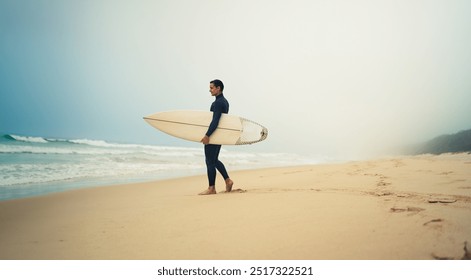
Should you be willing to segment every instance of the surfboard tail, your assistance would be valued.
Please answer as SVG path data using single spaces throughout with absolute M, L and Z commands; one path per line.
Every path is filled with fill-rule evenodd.
M 235 144 L 236 145 L 241 145 L 252 144 L 260 142 L 264 140 L 268 137 L 268 129 L 265 127 L 253 121 L 243 118 L 239 118 L 241 119 L 242 129 L 241 135 L 240 137 Z

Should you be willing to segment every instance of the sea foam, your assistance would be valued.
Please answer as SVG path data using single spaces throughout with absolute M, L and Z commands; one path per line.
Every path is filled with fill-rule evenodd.
M 205 173 L 205 165 L 204 152 L 202 148 L 176 147 L 134 144 L 113 143 L 103 140 L 81 139 L 61 139 L 32 136 L 22 136 L 11 134 L 7 134 L 0 138 L 0 200 L 9 199 L 24 196 L 25 190 L 30 189 L 35 191 L 29 193 L 39 194 L 47 191 L 54 184 L 54 191 L 67 189 L 79 185 L 97 185 L 119 183 L 127 180 L 136 181 L 160 179 L 177 176 L 186 176 Z M 229 170 L 246 169 L 275 166 L 296 165 L 317 162 L 293 154 L 283 153 L 251 153 L 240 151 L 232 151 L 224 148 L 221 152 L 220 159 L 225 163 Z M 22 194 L 18 194 L 20 189 Z

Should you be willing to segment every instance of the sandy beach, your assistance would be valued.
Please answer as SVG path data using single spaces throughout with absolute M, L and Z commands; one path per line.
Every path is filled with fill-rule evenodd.
M 207 185 L 205 175 L 153 182 L 81 189 L 37 197 L 0 202 L 0 259 L 238 259 L 325 259 L 329 260 L 350 259 L 368 260 L 373 259 L 401 260 L 418 259 L 469 259 L 471 247 L 471 154 L 445 154 L 390 158 L 346 163 L 251 170 L 232 172 L 231 176 L 235 183 L 233 192 L 225 193 L 222 179 L 218 176 L 217 195 L 197 196 Z

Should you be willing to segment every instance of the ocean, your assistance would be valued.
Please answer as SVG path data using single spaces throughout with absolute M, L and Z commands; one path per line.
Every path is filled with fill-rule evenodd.
M 0 137 L 0 200 L 7 200 L 40 195 L 78 188 L 148 181 L 177 177 L 205 174 L 205 168 L 203 147 L 199 148 L 176 147 L 115 143 L 100 140 L 78 139 L 59 139 L 31 136 L 23 136 L 11 134 L 5 134 Z M 319 160 L 288 153 L 252 153 L 240 151 L 227 150 L 223 147 L 220 157 L 229 171 L 235 170 L 319 163 Z

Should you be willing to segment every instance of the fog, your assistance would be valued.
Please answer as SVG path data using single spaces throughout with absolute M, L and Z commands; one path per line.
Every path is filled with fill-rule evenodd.
M 3 61 L 0 71 L 7 74 L 1 81 L 2 94 L 8 94 L 8 100 L 1 105 L 2 119 L 12 118 L 2 124 L 2 130 L 41 134 L 68 135 L 170 145 L 194 145 L 157 134 L 141 120 L 143 115 L 163 110 L 190 109 L 208 110 L 212 99 L 208 91 L 209 80 L 220 78 L 226 85 L 224 93 L 231 105 L 230 112 L 256 121 L 269 128 L 269 137 L 265 142 L 241 149 L 256 151 L 276 151 L 344 158 L 360 158 L 389 154 L 399 147 L 427 140 L 438 135 L 471 128 L 471 80 L 468 75 L 471 71 L 471 1 L 215 1 L 83 1 L 79 3 L 55 1 L 36 1 L 34 7 L 27 1 L 0 4 L 3 21 L 0 31 L 5 43 L 0 47 Z M 21 105 L 31 96 L 40 101 L 43 107 Z M 27 121 L 21 117 L 27 111 L 36 118 Z M 26 76 L 29 86 L 23 82 Z

